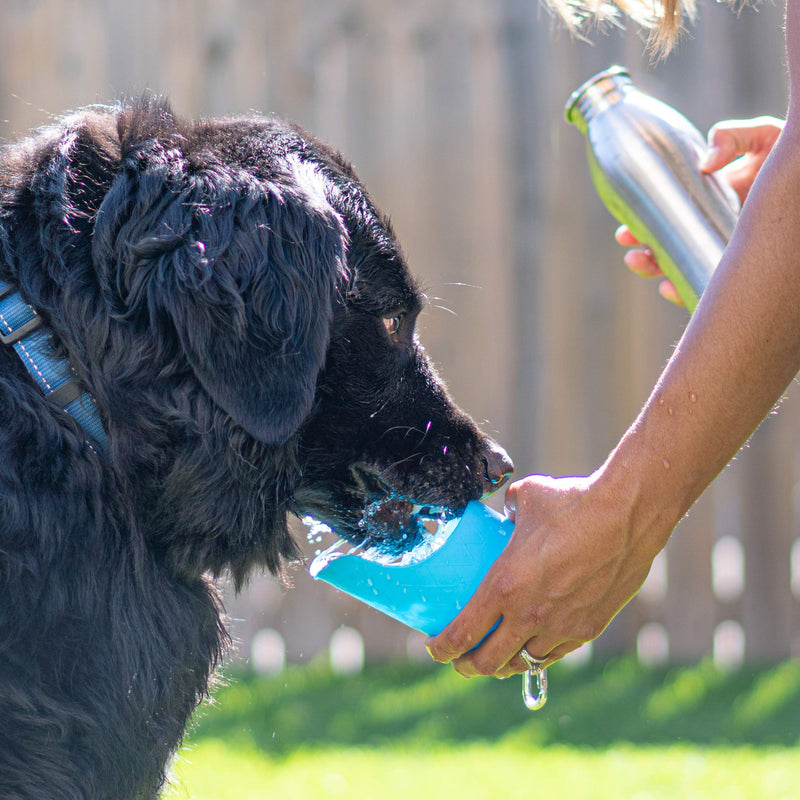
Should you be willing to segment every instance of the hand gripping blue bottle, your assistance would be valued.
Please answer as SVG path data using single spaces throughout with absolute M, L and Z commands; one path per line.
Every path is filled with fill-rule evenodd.
M 439 634 L 468 602 L 492 564 L 503 551 L 510 540 L 515 524 L 478 501 L 471 501 L 461 517 L 447 522 L 435 538 L 443 542 L 421 559 L 398 559 L 366 557 L 358 552 L 344 553 L 338 551 L 338 543 L 315 558 L 309 570 L 312 577 L 326 582 L 412 628 L 431 636 Z M 523 698 L 527 707 L 533 710 L 543 707 L 547 697 L 547 679 L 545 670 L 535 666 L 524 673 Z

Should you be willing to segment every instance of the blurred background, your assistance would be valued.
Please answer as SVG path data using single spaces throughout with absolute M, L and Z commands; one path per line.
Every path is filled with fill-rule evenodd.
M 148 90 L 167 95 L 181 116 L 272 113 L 295 119 L 350 158 L 378 205 L 390 215 L 411 265 L 433 302 L 422 318 L 422 339 L 457 401 L 512 453 L 519 477 L 530 472 L 585 474 L 599 465 L 638 411 L 687 321 L 686 312 L 659 300 L 655 283 L 634 278 L 622 265 L 623 250 L 612 241 L 615 224 L 590 185 L 582 136 L 562 119 L 565 100 L 585 79 L 615 63 L 627 66 L 637 86 L 676 106 L 704 132 L 718 119 L 785 114 L 786 86 L 780 3 L 734 12 L 722 4 L 702 2 L 698 20 L 669 59 L 652 64 L 636 27 L 587 31 L 588 42 L 571 36 L 535 0 L 0 0 L 0 138 L 15 139 L 67 110 Z M 575 657 L 634 652 L 647 664 L 676 663 L 711 655 L 718 664 L 780 659 L 800 651 L 800 556 L 798 514 L 800 411 L 791 395 L 682 523 L 640 594 L 597 641 Z M 265 673 L 327 654 L 342 672 L 391 657 L 425 658 L 422 637 L 309 579 L 302 563 L 288 573 L 294 588 L 260 576 L 238 597 L 226 593 L 241 660 Z

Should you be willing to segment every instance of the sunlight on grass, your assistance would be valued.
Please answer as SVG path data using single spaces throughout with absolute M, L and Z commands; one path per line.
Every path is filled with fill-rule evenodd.
M 693 664 L 648 669 L 627 656 L 572 669 L 557 664 L 551 671 L 551 697 L 543 711 L 530 714 L 521 703 L 519 680 L 464 679 L 441 666 L 394 663 L 370 665 L 360 675 L 336 676 L 325 662 L 296 665 L 273 677 L 230 674 L 230 683 L 197 716 L 186 745 L 176 761 L 167 800 L 253 800 L 276 796 L 292 798 L 346 798 L 350 800 L 496 800 L 530 800 L 531 796 L 576 800 L 785 800 L 798 797 L 800 782 L 800 664 L 793 661 L 720 672 L 709 658 Z
M 733 712 L 733 723 L 743 729 L 762 723 L 769 723 L 770 717 L 781 709 L 786 707 L 800 695 L 800 664 L 790 661 L 778 665 L 773 669 L 768 671 L 757 680 L 751 692 L 737 699 Z
M 654 720 L 665 720 L 678 716 L 682 716 L 701 705 L 710 692 L 725 682 L 725 673 L 716 669 L 709 658 L 692 668 L 677 671 L 657 690 L 651 695 L 645 709 L 645 714 Z
M 588 800 L 776 800 L 795 799 L 800 781 L 800 760 L 793 749 L 658 747 L 619 746 L 597 751 L 559 746 L 530 749 L 504 743 L 418 750 L 392 747 L 300 750 L 282 758 L 268 756 L 253 749 L 231 746 L 219 740 L 207 740 L 183 753 L 176 766 L 176 781 L 166 796 L 168 800 L 260 800 L 269 796 L 397 800 L 457 797 L 461 800 L 529 800 L 533 796 Z

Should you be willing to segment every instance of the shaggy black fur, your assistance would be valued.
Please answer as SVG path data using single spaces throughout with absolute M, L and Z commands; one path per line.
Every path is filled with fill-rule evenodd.
M 240 585 L 257 566 L 276 572 L 297 553 L 287 528 L 287 513 L 312 513 L 351 538 L 394 539 L 417 524 L 412 504 L 443 506 L 454 512 L 504 481 L 512 465 L 450 400 L 415 337 L 414 324 L 423 302 L 386 220 L 377 213 L 351 168 L 340 156 L 296 127 L 274 119 L 250 118 L 180 122 L 162 101 L 147 99 L 118 107 L 87 109 L 0 152 L 0 278 L 11 280 L 40 312 L 82 383 L 97 400 L 109 441 L 108 460 L 91 450 L 77 424 L 43 397 L 10 347 L 0 347 L 0 792 L 4 800 L 123 800 L 155 797 L 192 710 L 207 693 L 227 642 L 212 577 L 228 570 Z

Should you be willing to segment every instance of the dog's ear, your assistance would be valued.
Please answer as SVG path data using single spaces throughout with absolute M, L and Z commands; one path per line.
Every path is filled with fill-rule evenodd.
M 271 444 L 284 443 L 308 415 L 313 403 L 317 378 L 327 350 L 335 296 L 344 276 L 347 239 L 342 221 L 325 198 L 323 179 L 310 164 L 288 163 L 283 178 L 271 182 L 239 167 L 217 162 L 188 165 L 178 149 L 150 143 L 151 153 L 138 152 L 107 197 L 95 228 L 95 254 L 104 247 L 115 252 L 116 285 L 112 292 L 117 313 L 130 316 L 148 313 L 151 327 L 172 326 L 191 367 L 212 399 L 255 438 Z

